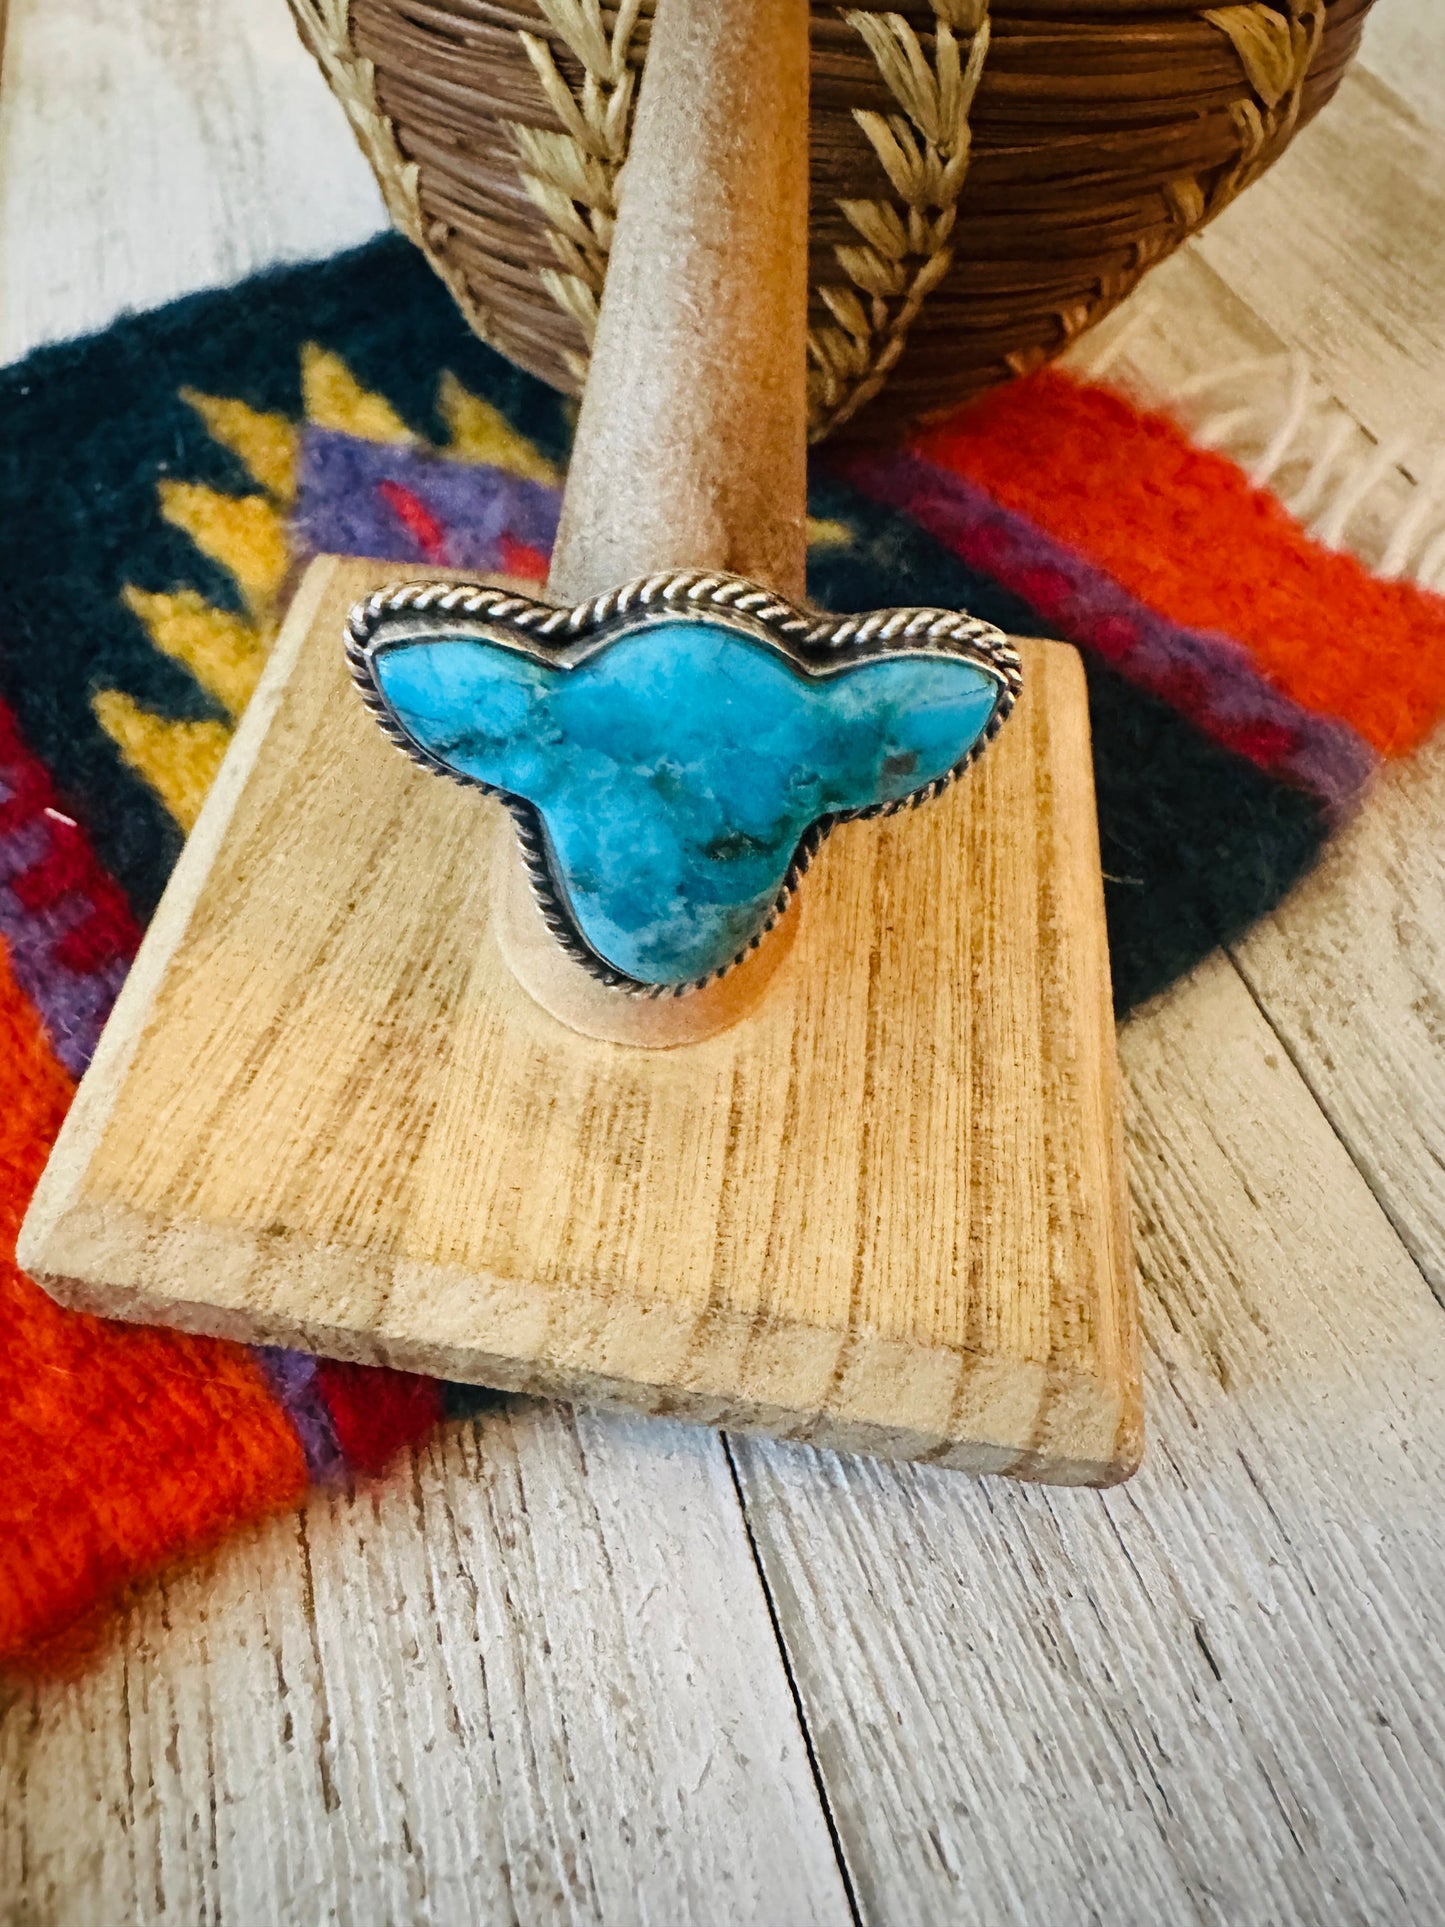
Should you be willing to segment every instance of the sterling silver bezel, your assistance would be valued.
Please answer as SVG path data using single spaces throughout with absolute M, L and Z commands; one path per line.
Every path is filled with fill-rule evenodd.
M 571 959 L 608 987 L 645 999 L 686 995 L 719 979 L 750 955 L 782 917 L 826 835 L 841 821 L 889 815 L 935 798 L 977 760 L 1005 723 L 1022 688 L 1018 651 L 1000 630 L 963 612 L 918 607 L 887 609 L 861 615 L 829 616 L 809 612 L 743 578 L 719 572 L 669 571 L 644 577 L 569 609 L 505 589 L 468 583 L 410 582 L 382 588 L 353 607 L 345 629 L 345 656 L 363 701 L 393 744 L 420 766 L 502 801 L 514 820 L 530 885 L 547 928 Z M 551 866 L 546 831 L 538 810 L 525 799 L 449 768 L 412 737 L 380 691 L 375 659 L 388 648 L 425 640 L 474 638 L 507 647 L 554 668 L 570 668 L 651 622 L 690 618 L 723 624 L 777 650 L 800 674 L 822 678 L 878 656 L 908 654 L 961 656 L 992 677 L 999 691 L 992 715 L 975 744 L 947 772 L 898 800 L 820 817 L 802 836 L 767 919 L 746 947 L 712 973 L 678 984 L 651 984 L 622 973 L 592 948 L 575 923 Z

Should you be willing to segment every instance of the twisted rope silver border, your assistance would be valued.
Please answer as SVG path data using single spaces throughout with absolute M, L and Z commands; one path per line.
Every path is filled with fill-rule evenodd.
M 843 617 L 811 614 L 744 578 L 719 572 L 665 571 L 635 580 L 569 609 L 487 585 L 417 582 L 387 586 L 352 607 L 343 637 L 347 663 L 364 703 L 390 741 L 419 766 L 502 801 L 514 819 L 527 876 L 547 929 L 570 957 L 606 986 L 644 999 L 686 995 L 717 980 L 751 954 L 782 917 L 824 840 L 836 823 L 890 815 L 934 799 L 978 759 L 1009 717 L 1023 684 L 1018 653 L 1001 630 L 961 612 L 911 606 Z M 620 972 L 592 949 L 573 921 L 549 866 L 545 831 L 539 813 L 525 799 L 449 768 L 408 735 L 384 697 L 375 675 L 375 657 L 392 642 L 421 640 L 412 630 L 387 634 L 421 616 L 436 635 L 464 633 L 478 623 L 504 631 L 538 661 L 556 666 L 576 642 L 602 642 L 656 618 L 710 613 L 729 615 L 737 627 L 769 639 L 804 672 L 816 673 L 886 655 L 922 651 L 963 656 L 995 679 L 999 694 L 990 720 L 970 750 L 944 774 L 898 800 L 823 816 L 801 838 L 769 914 L 751 941 L 717 970 L 679 985 L 648 984 Z

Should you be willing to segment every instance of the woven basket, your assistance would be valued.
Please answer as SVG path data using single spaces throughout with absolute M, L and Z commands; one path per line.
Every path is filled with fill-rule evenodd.
M 1286 0 L 1203 9 L 1181 0 L 976 0 L 861 0 L 854 11 L 813 8 L 810 412 L 812 433 L 884 434 L 1050 358 L 1117 304 L 1147 271 L 1257 178 L 1333 92 L 1356 49 L 1371 0 Z M 481 337 L 562 390 L 577 391 L 584 374 L 653 0 L 290 0 L 301 30 L 345 108 L 399 226 L 422 248 Z

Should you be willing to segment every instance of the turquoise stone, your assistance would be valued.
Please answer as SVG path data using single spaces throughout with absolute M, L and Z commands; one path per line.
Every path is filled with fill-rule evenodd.
M 968 660 L 947 656 L 882 656 L 812 677 L 745 632 L 711 621 L 668 619 L 624 635 L 571 668 L 551 666 L 483 638 L 452 638 L 399 643 L 377 653 L 374 670 L 381 692 L 412 739 L 453 770 L 527 800 L 545 826 L 554 881 L 577 929 L 600 957 L 632 978 L 660 986 L 690 982 L 733 960 L 763 925 L 805 830 L 820 817 L 902 799 L 949 770 L 980 738 L 998 701 L 998 683 Z

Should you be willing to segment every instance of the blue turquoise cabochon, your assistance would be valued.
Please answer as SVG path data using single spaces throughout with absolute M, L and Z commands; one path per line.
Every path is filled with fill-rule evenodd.
M 974 750 L 1000 708 L 1005 685 L 998 671 L 964 654 L 904 650 L 812 666 L 733 618 L 662 613 L 564 657 L 486 633 L 427 634 L 378 644 L 368 675 L 386 721 L 436 767 L 503 793 L 534 811 L 556 900 L 588 951 L 624 978 L 648 987 L 680 987 L 702 979 L 733 962 L 765 929 L 809 831 L 842 815 L 896 805 L 945 777 Z

